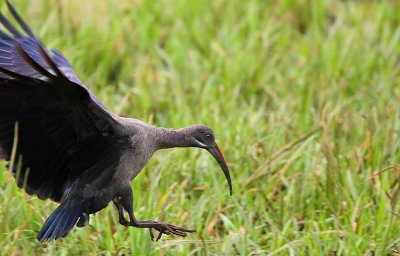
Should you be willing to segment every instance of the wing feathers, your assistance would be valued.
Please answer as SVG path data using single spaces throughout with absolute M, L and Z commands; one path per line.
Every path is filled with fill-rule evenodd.
M 23 80 L 29 80 L 27 79 L 31 80 L 31 78 L 25 76 L 14 72 L 4 68 L 0 66 L 0 72 L 1 72 L 13 78 Z
M 21 38 L 24 36 L 5 18 L 3 14 L 0 13 L 0 21 L 7 30 L 16 37 Z
M 36 38 L 31 30 L 19 15 L 14 8 L 9 2 L 8 0 L 6 2 L 8 8 L 12 15 L 22 28 L 31 38 Z
M 9 159 L 13 147 L 14 129 L 15 121 L 19 122 L 17 155 L 22 155 L 22 165 L 13 164 L 12 169 L 15 176 L 17 168 L 21 170 L 17 183 L 21 186 L 25 184 L 27 193 L 37 195 L 40 199 L 50 198 L 58 202 L 68 194 L 72 193 L 79 193 L 80 187 L 72 184 L 77 184 L 78 180 L 90 185 L 90 189 L 96 192 L 102 191 L 104 184 L 111 181 L 114 171 L 118 168 L 119 158 L 125 148 L 124 143 L 129 143 L 126 135 L 120 133 L 124 128 L 114 117 L 79 80 L 74 73 L 69 63 L 61 53 L 56 50 L 48 51 L 42 42 L 38 40 L 27 25 L 17 13 L 13 7 L 7 2 L 11 14 L 17 21 L 27 36 L 20 32 L 0 13 L 0 21 L 10 34 L 0 30 L 0 158 Z
M 46 77 L 51 79 L 55 79 L 56 77 L 45 69 L 30 56 L 25 51 L 20 45 L 17 41 L 13 42 L 15 43 L 16 49 L 17 51 L 24 60 L 35 70 L 39 73 Z
M 63 75 L 62 73 L 56 65 L 51 59 L 43 48 L 38 41 L 35 41 L 36 45 L 39 50 L 39 51 L 46 62 L 52 69 L 56 74 L 57 76 L 62 77 L 63 77 Z

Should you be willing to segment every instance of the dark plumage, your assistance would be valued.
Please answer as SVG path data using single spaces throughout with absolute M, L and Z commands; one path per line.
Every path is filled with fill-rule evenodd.
M 41 199 L 50 199 L 61 204 L 45 222 L 37 237 L 41 242 L 66 236 L 75 225 L 81 227 L 87 224 L 90 214 L 97 212 L 104 208 L 112 201 L 118 208 L 121 225 L 155 229 L 160 232 L 158 239 L 164 234 L 173 234 L 182 236 L 195 231 L 168 224 L 151 221 L 140 221 L 135 219 L 133 208 L 133 196 L 130 181 L 134 179 L 155 151 L 159 149 L 175 147 L 197 147 L 206 149 L 217 159 L 228 181 L 231 194 L 232 190 L 229 172 L 224 159 L 216 143 L 211 129 L 201 124 L 177 130 L 156 127 L 138 120 L 116 116 L 102 105 L 96 97 L 80 82 L 66 58 L 56 50 L 49 51 L 36 37 L 16 12 L 12 6 L 7 2 L 10 11 L 21 27 L 24 33 L 20 32 L 0 13 L 0 21 L 9 33 L 0 30 L 0 157 L 9 161 L 12 155 L 13 146 L 16 147 L 16 159 L 11 166 L 18 185 L 25 188 L 27 193 L 36 195 Z M 123 210 L 128 212 L 129 220 L 124 219 Z

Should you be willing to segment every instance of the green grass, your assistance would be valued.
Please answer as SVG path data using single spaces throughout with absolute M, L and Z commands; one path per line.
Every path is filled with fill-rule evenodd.
M 0 171 L 0 248 L 3 255 L 41 254 L 68 255 L 72 254 L 137 255 L 393 255 L 400 250 L 400 227 L 398 197 L 400 190 L 400 128 L 400 4 L 396 1 L 283 0 L 275 1 L 234 0 L 112 1 L 22 1 L 11 1 L 47 46 L 58 48 L 71 62 L 81 80 L 113 111 L 161 126 L 178 128 L 201 122 L 213 128 L 220 146 L 229 162 L 235 192 L 231 198 L 222 173 L 208 152 L 197 149 L 180 149 L 157 152 L 133 183 L 136 213 L 139 219 L 156 219 L 196 229 L 198 233 L 182 238 L 164 236 L 161 242 L 151 242 L 147 230 L 121 227 L 118 223 L 116 210 L 111 206 L 92 217 L 90 225 L 82 229 L 74 228 L 67 238 L 51 243 L 39 244 L 34 238 L 45 219 L 56 207 L 55 203 L 39 200 L 18 189 L 11 175 L 2 167 Z M 391 166 L 386 172 L 376 173 Z

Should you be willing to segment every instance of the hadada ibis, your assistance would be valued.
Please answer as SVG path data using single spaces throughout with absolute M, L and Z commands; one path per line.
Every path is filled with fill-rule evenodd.
M 60 204 L 47 219 L 36 237 L 40 242 L 65 237 L 74 226 L 83 227 L 88 223 L 90 215 L 102 210 L 112 201 L 118 210 L 121 225 L 150 229 L 151 240 L 155 239 L 151 229 L 159 231 L 158 240 L 162 234 L 185 236 L 194 230 L 150 220 L 137 220 L 134 214 L 131 181 L 137 176 L 156 150 L 177 147 L 195 147 L 207 150 L 217 160 L 228 182 L 230 194 L 232 194 L 232 185 L 229 171 L 223 156 L 214 139 L 213 131 L 205 125 L 196 125 L 176 130 L 158 127 L 146 123 L 136 119 L 117 116 L 106 108 L 102 104 L 77 77 L 67 59 L 58 51 L 54 49 L 48 50 L 21 18 L 7 0 L 8 9 L 23 31 L 17 30 L 0 12 L 0 21 L 7 31 L 0 30 L 0 158 L 7 160 L 18 185 L 26 190 L 27 194 L 34 194 L 41 199 L 50 199 Z M 124 218 L 124 211 L 128 213 L 129 219 Z M 15 161 L 9 161 L 15 156 Z

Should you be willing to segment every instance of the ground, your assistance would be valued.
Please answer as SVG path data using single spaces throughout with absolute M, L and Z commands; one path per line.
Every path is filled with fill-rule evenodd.
M 229 196 L 226 181 L 215 160 L 205 151 L 198 149 L 178 149 L 158 151 L 140 175 L 132 182 L 138 219 L 156 219 L 198 230 L 186 238 L 164 236 L 161 242 L 150 242 L 149 231 L 119 226 L 117 212 L 112 205 L 91 218 L 90 225 L 82 229 L 74 228 L 67 238 L 50 243 L 40 244 L 34 238 L 46 218 L 56 207 L 55 203 L 38 199 L 17 188 L 3 161 L 0 168 L 0 248 L 3 255 L 42 254 L 67 255 L 74 254 L 141 255 L 395 255 L 400 249 L 399 229 L 400 155 L 400 5 L 398 1 L 304 0 L 250 1 L 231 0 L 157 1 L 153 0 L 69 1 L 44 0 L 33 1 L 11 0 L 13 4 L 47 46 L 57 48 L 69 59 L 81 80 L 113 111 L 121 115 L 134 117 L 159 126 L 179 128 L 201 122 L 213 128 L 218 142 L 229 164 L 234 188 L 233 196 Z M 3 3 L 2 12 L 10 17 Z

